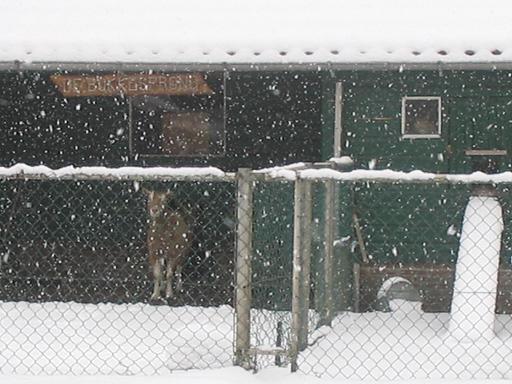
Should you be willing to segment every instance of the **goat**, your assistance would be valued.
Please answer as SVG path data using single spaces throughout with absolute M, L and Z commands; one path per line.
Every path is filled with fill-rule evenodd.
M 182 282 L 182 278 L 181 274 L 183 265 L 191 247 L 192 235 L 189 224 L 183 213 L 178 209 L 172 209 L 168 207 L 168 203 L 171 197 L 171 191 L 163 191 L 145 190 L 148 197 L 148 201 L 149 223 L 147 235 L 148 258 L 153 272 L 154 287 L 151 300 L 156 300 L 160 299 L 161 290 L 163 287 L 163 282 L 162 268 L 166 268 L 165 279 L 165 295 L 166 299 L 172 298 L 174 294 L 173 289 L 173 279 L 176 275 L 176 290 L 181 290 Z

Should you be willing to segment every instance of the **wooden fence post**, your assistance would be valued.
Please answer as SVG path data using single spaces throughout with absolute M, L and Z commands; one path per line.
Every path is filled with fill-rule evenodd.
M 295 182 L 294 205 L 294 225 L 293 248 L 293 267 L 292 290 L 292 318 L 290 352 L 291 368 L 292 372 L 297 371 L 298 367 L 297 361 L 299 352 L 307 346 L 308 326 L 308 319 L 310 288 L 311 232 L 312 207 L 311 190 L 311 181 L 302 179 L 298 174 Z
M 236 321 L 235 340 L 235 364 L 246 369 L 251 369 L 250 342 L 250 328 L 251 322 L 250 313 L 252 297 L 251 290 L 251 281 L 252 277 L 251 267 L 252 245 L 253 230 L 252 226 L 253 206 L 253 189 L 250 169 L 243 168 L 238 171 L 237 176 L 237 217 L 236 250 L 236 277 L 235 300 Z

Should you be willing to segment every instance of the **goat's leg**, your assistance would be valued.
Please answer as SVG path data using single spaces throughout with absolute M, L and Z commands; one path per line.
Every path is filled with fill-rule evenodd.
M 176 289 L 178 292 L 181 291 L 182 287 L 182 266 L 178 264 L 176 267 Z
M 161 264 L 159 259 L 158 259 L 154 262 L 153 267 L 153 272 L 154 288 L 153 293 L 151 297 L 152 300 L 158 300 L 160 297 L 160 292 L 161 272 Z
M 174 266 L 172 261 L 168 259 L 166 269 L 166 292 L 165 297 L 168 299 L 173 297 L 173 277 L 175 270 L 175 266 Z

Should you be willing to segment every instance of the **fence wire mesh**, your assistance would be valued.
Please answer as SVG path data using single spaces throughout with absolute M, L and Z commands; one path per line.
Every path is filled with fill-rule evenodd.
M 151 374 L 183 369 L 231 365 L 233 357 L 233 283 L 236 192 L 233 182 L 151 181 L 69 181 L 3 180 L 0 184 L 0 372 L 22 374 Z M 155 278 L 154 269 L 160 269 L 160 278 Z M 154 288 L 156 280 L 161 284 L 158 293 Z M 165 265 L 172 266 L 172 271 L 166 271 Z M 169 285 L 167 276 L 174 276 Z
M 237 364 L 257 369 L 272 365 L 286 365 L 320 376 L 364 379 L 453 378 L 512 378 L 508 361 L 512 348 L 512 232 L 510 222 L 512 206 L 511 184 L 485 185 L 416 182 L 307 180 L 298 181 L 263 178 L 246 170 L 236 183 L 229 181 L 40 180 L 1 180 L 0 193 L 0 373 L 57 374 L 155 374 L 180 369 L 215 367 Z M 167 284 L 167 266 L 171 266 L 172 284 Z
M 258 369 L 271 365 L 285 365 L 287 361 L 287 353 L 290 335 L 291 319 L 293 224 L 293 201 L 294 187 L 293 182 L 281 181 L 256 181 L 254 185 L 253 210 L 252 298 L 251 315 L 251 345 L 260 352 L 255 354 L 254 367 Z
M 315 297 L 310 306 L 307 344 L 298 357 L 298 370 L 320 376 L 362 379 L 453 378 L 506 378 L 512 375 L 509 359 L 512 346 L 512 297 L 510 291 L 512 245 L 510 185 L 466 185 L 458 184 L 366 182 L 334 182 L 334 240 L 333 259 L 326 273 L 325 243 L 318 241 L 315 267 L 311 271 L 313 283 L 311 289 Z M 313 198 L 319 204 L 325 204 L 325 182 L 315 182 L 317 190 Z M 312 219 L 324 225 L 327 213 L 320 208 Z M 331 294 L 334 317 L 326 317 L 326 298 Z

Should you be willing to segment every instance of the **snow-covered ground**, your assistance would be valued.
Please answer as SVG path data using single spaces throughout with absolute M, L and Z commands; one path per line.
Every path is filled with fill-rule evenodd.
M 169 373 L 176 369 L 211 368 L 232 365 L 233 311 L 229 306 L 204 308 L 187 306 L 177 307 L 130 304 L 121 305 L 111 304 L 47 303 L 5 302 L 0 304 L 0 373 L 33 374 L 118 374 L 122 375 L 159 374 Z
M 181 372 L 176 372 L 169 375 L 147 377 L 143 376 L 77 376 L 73 377 L 67 376 L 0 376 L 0 383 L 17 384 L 165 384 L 239 384 L 251 384 L 276 383 L 283 384 L 361 384 L 363 381 L 332 379 L 320 379 L 316 377 L 299 373 L 291 373 L 285 368 L 268 368 L 255 374 L 236 367 L 209 370 L 196 370 Z M 393 381 L 394 384 L 503 384 L 503 381 L 495 380 L 410 380 L 406 381 Z M 369 379 L 363 382 L 369 384 L 377 381 Z M 378 384 L 384 384 L 388 382 L 380 380 Z
M 0 304 L 0 360 L 1 374 L 70 375 L 167 375 L 187 381 L 200 382 L 213 371 L 188 375 L 178 372 L 188 369 L 200 369 L 232 366 L 233 353 L 233 309 L 227 306 L 215 308 L 154 306 L 139 304 L 133 305 L 58 303 L 32 304 L 22 302 Z M 424 314 L 417 303 L 395 300 L 390 303 L 397 307 L 395 312 L 341 313 L 335 318 L 332 328 L 323 327 L 313 332 L 309 340 L 311 345 L 299 358 L 300 373 L 329 378 L 372 379 L 447 378 L 474 376 L 480 378 L 512 378 L 510 359 L 512 355 L 512 318 L 507 315 L 498 316 L 495 326 L 496 337 L 484 343 L 466 343 L 456 342 L 448 336 L 450 314 Z M 266 311 L 253 311 L 254 324 L 253 343 L 273 345 L 275 327 L 264 324 L 283 319 L 286 328 L 289 314 Z M 229 383 L 243 373 L 227 369 L 228 376 L 219 373 L 218 379 Z M 44 378 L 15 378 L 21 382 L 38 382 Z M 0 375 L 0 382 L 13 382 L 9 377 Z M 114 382 L 132 382 L 127 378 L 116 378 Z M 267 376 L 261 374 L 249 377 L 250 381 Z M 149 382 L 159 383 L 162 378 L 152 377 Z M 77 382 L 89 382 L 90 378 L 76 378 Z
M 376 379 L 445 378 L 488 378 L 512 378 L 512 365 L 509 360 L 512 355 L 512 320 L 510 315 L 499 315 L 495 324 L 495 335 L 494 339 L 468 343 L 460 342 L 452 338 L 448 330 L 451 315 L 447 313 L 439 314 L 421 312 L 420 304 L 399 300 L 395 300 L 390 303 L 396 307 L 394 312 L 351 313 L 347 312 L 336 317 L 331 328 L 323 327 L 313 332 L 309 339 L 310 347 L 302 353 L 299 359 L 299 369 L 303 372 L 325 377 L 344 377 L 354 379 Z

